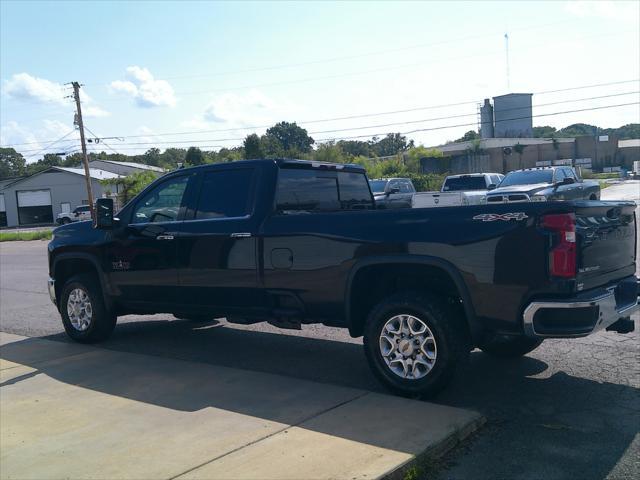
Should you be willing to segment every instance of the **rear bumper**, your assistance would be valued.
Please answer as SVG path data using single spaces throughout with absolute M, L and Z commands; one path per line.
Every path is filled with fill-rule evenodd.
M 639 285 L 637 277 L 629 277 L 605 288 L 596 289 L 579 295 L 570 299 L 541 301 L 536 301 L 529 304 L 524 311 L 523 322 L 525 335 L 534 338 L 560 338 L 583 337 L 612 325 L 620 319 L 626 318 L 640 309 L 638 294 Z

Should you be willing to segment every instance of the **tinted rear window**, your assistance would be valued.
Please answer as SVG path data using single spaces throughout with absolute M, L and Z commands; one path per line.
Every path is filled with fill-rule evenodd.
M 372 208 L 373 204 L 365 175 L 356 173 L 327 171 L 304 169 L 292 169 L 282 168 L 279 173 L 276 201 L 276 207 L 278 211 L 286 212 L 297 211 L 331 211 Z
M 450 178 L 446 179 L 445 183 L 443 187 L 443 191 L 465 191 L 482 190 L 486 190 L 486 183 L 484 177 L 479 177 L 460 177 Z
M 201 219 L 242 217 L 249 214 L 252 203 L 252 188 L 254 169 L 237 169 L 206 172 L 203 179 L 195 219 Z
M 553 170 L 532 170 L 530 171 L 521 171 L 508 173 L 501 183 L 500 187 L 515 185 L 520 185 L 544 183 L 552 183 L 553 175 Z

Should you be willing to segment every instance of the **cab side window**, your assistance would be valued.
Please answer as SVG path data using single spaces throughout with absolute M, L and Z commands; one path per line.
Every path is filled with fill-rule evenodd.
M 179 212 L 187 185 L 189 176 L 185 175 L 179 177 L 175 177 L 160 184 L 145 194 L 138 202 L 135 207 L 132 218 L 132 223 L 156 223 L 174 221 L 178 219 Z
M 242 168 L 240 169 L 212 171 L 204 173 L 195 219 L 232 218 L 243 217 L 250 214 L 253 203 L 253 188 L 254 168 Z
M 400 189 L 400 193 L 414 193 L 414 189 L 412 185 L 409 181 L 405 180 L 398 181 L 398 185 Z

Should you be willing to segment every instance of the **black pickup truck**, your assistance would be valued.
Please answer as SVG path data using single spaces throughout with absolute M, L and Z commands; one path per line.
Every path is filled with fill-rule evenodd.
M 430 209 L 377 209 L 364 170 L 358 166 L 315 163 L 291 160 L 253 160 L 176 170 L 158 179 L 114 216 L 111 200 L 98 199 L 95 222 L 80 222 L 57 228 L 49 245 L 49 290 L 69 336 L 80 343 L 103 340 L 112 332 L 118 315 L 168 312 L 183 319 L 204 320 L 225 316 L 230 322 L 251 323 L 266 321 L 283 328 L 300 328 L 301 324 L 318 323 L 347 328 L 353 337 L 364 336 L 364 350 L 374 372 L 392 391 L 408 395 L 431 395 L 444 386 L 474 346 L 497 356 L 523 356 L 549 337 L 582 337 L 604 328 L 622 333 L 633 330 L 630 314 L 638 308 L 638 281 L 635 276 L 636 226 L 633 202 L 582 201 L 484 205 Z

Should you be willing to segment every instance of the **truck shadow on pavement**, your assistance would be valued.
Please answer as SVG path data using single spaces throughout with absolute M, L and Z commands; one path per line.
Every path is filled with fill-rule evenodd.
M 360 342 L 313 338 L 230 328 L 224 324 L 153 320 L 119 324 L 112 338 L 98 347 L 73 345 L 78 351 L 78 361 L 64 367 L 55 361 L 43 362 L 33 355 L 35 338 L 4 345 L 0 351 L 1 359 L 29 366 L 61 382 L 175 410 L 190 412 L 213 407 L 293 425 L 305 420 L 310 403 L 319 411 L 324 406 L 348 401 L 362 394 L 359 390 L 385 392 L 368 370 Z M 513 361 L 497 360 L 475 350 L 466 367 L 447 390 L 431 401 L 442 405 L 472 409 L 487 416 L 492 441 L 477 444 L 475 454 L 492 459 L 501 448 L 500 460 L 522 469 L 536 468 L 556 474 L 560 478 L 603 478 L 611 471 L 631 445 L 640 429 L 640 390 L 628 385 L 597 382 L 558 371 L 549 373 L 547 363 L 535 358 L 536 353 Z M 353 431 L 346 425 L 335 425 L 326 433 L 391 449 L 395 447 L 393 438 Z M 112 364 L 107 373 L 96 376 L 92 373 L 99 368 L 103 349 L 117 352 L 122 358 Z M 286 377 L 341 386 L 324 395 L 322 384 L 288 381 Z M 68 343 L 63 335 L 53 335 L 44 339 Z M 166 358 L 199 362 L 191 363 L 175 362 Z M 144 355 L 125 356 L 124 352 Z M 9 380 L 14 385 L 22 379 Z M 496 471 L 486 471 L 489 478 Z

